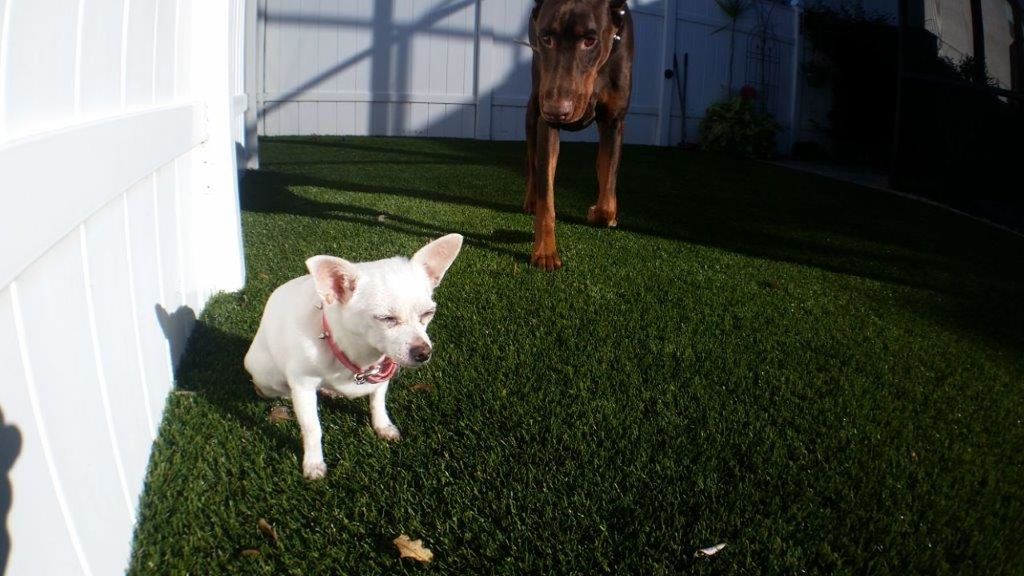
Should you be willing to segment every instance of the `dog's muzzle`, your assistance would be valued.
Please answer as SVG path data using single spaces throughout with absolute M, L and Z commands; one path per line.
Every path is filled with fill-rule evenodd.
M 541 114 L 545 121 L 552 123 L 560 123 L 569 121 L 573 113 L 573 103 L 571 99 L 552 99 L 541 102 Z
M 430 358 L 432 350 L 431 346 L 427 344 L 423 344 L 421 345 L 413 346 L 409 351 L 410 358 L 414 361 L 420 364 L 427 362 Z

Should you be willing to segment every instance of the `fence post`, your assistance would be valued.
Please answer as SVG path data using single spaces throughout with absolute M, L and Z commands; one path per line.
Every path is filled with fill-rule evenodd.
M 474 79 L 474 99 L 476 106 L 475 139 L 490 140 L 492 136 L 491 129 L 492 99 L 494 87 L 491 64 L 494 57 L 494 13 L 497 7 L 495 0 L 477 0 L 475 20 L 475 38 L 473 67 Z
M 244 59 L 244 88 L 247 99 L 247 105 L 244 130 L 245 138 L 246 162 L 245 169 L 259 169 L 258 129 L 258 120 L 260 103 L 257 96 L 260 89 L 260 63 L 262 59 L 258 57 L 260 44 L 259 40 L 259 11 L 261 0 L 245 0 L 244 35 L 245 54 Z
M 235 146 L 232 128 L 233 119 L 231 62 L 232 52 L 228 47 L 237 45 L 235 38 L 225 39 L 224 35 L 231 29 L 232 2 L 202 2 L 193 3 L 191 66 L 193 96 L 204 105 L 208 138 L 193 151 L 193 215 L 192 248 L 195 259 L 199 297 L 203 301 L 215 292 L 237 290 L 243 287 L 245 278 L 241 231 L 237 223 L 240 217 Z
M 801 24 L 802 5 L 801 0 L 791 0 L 790 5 L 793 11 L 793 27 L 794 41 L 793 48 L 790 103 L 790 128 L 788 154 L 792 155 L 794 145 L 797 141 L 800 122 L 800 110 L 799 106 L 800 94 L 800 74 L 802 59 L 802 50 L 801 41 L 802 37 Z
M 673 100 L 672 91 L 677 83 L 673 80 L 669 82 L 665 77 L 665 71 L 673 69 L 673 58 L 676 46 L 676 24 L 677 20 L 676 7 L 676 0 L 665 0 L 663 16 L 664 20 L 662 28 L 663 35 L 662 42 L 662 69 L 659 75 L 662 79 L 662 88 L 659 95 L 658 116 L 658 123 L 655 142 L 662 146 L 671 146 Z M 682 122 L 686 122 L 685 111 L 681 111 Z

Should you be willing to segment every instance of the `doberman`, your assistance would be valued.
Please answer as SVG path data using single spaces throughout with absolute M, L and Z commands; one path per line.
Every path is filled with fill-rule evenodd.
M 550 271 L 562 267 L 555 240 L 554 180 L 559 150 L 559 130 L 578 131 L 597 121 L 600 140 L 597 165 L 598 202 L 588 210 L 587 221 L 594 225 L 614 227 L 617 223 L 616 181 L 620 157 L 625 117 L 629 106 L 634 48 L 632 19 L 625 0 L 535 0 L 529 30 L 530 44 L 534 51 L 532 65 L 532 88 L 526 115 L 527 152 L 527 187 L 524 210 L 535 214 L 532 265 Z

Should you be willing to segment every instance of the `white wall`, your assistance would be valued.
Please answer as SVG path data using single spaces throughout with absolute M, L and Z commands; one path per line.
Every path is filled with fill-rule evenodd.
M 0 487 L 0 571 L 9 574 L 116 574 L 127 566 L 138 501 L 151 448 L 173 380 L 173 370 L 195 318 L 214 291 L 239 289 L 244 282 L 234 149 L 244 141 L 241 46 L 245 0 L 0 0 L 0 191 L 5 207 L 0 213 L 0 461 L 3 475 Z
M 535 0 L 261 0 L 258 34 L 260 132 L 266 135 L 340 134 L 473 137 L 504 140 L 523 139 L 525 106 L 530 90 L 530 49 L 520 43 L 527 39 L 527 20 Z M 671 68 L 674 51 L 682 68 L 683 53 L 690 52 L 687 112 L 689 141 L 696 139 L 696 126 L 708 105 L 726 96 L 729 32 L 712 33 L 727 22 L 713 0 L 630 0 L 637 34 L 633 96 L 626 131 L 626 142 L 649 144 L 675 144 L 681 136 L 681 117 L 673 82 L 664 78 L 664 69 Z M 793 42 L 792 9 L 777 4 L 773 13 L 777 92 L 772 99 L 772 111 L 787 130 L 789 125 Z M 734 85 L 740 87 L 747 80 L 747 49 L 754 20 L 752 12 L 740 22 L 735 48 Z M 596 140 L 594 128 L 562 137 L 568 140 Z

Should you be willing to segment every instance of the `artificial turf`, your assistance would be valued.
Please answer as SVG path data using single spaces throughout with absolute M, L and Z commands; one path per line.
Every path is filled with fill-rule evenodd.
M 245 176 L 241 195 L 248 281 L 241 293 L 219 295 L 208 304 L 188 345 L 152 456 L 132 555 L 131 574 L 678 574 L 683 573 L 1022 574 L 1024 562 L 1024 238 L 930 205 L 757 163 L 746 163 L 671 149 L 626 147 L 619 182 L 620 228 L 592 229 L 582 219 L 596 191 L 595 146 L 563 143 L 558 176 L 558 239 L 565 268 L 549 274 L 528 267 L 533 221 L 521 212 L 523 144 L 421 139 L 310 138 L 263 140 L 261 170 Z M 467 243 L 436 294 L 440 309 L 431 328 L 436 357 L 423 369 L 404 372 L 391 388 L 388 408 L 404 439 L 391 445 L 373 436 L 365 400 L 321 402 L 327 477 L 314 483 L 302 479 L 299 426 L 267 421 L 273 403 L 256 398 L 241 362 L 271 289 L 304 271 L 305 258 L 323 252 L 358 261 L 406 254 L 448 231 L 464 234 Z M 400 559 L 390 540 L 402 533 L 421 539 L 436 557 L 427 566 Z M 277 529 L 278 545 L 256 529 L 262 517 Z M 728 545 L 711 558 L 695 558 L 696 549 L 720 543 Z

